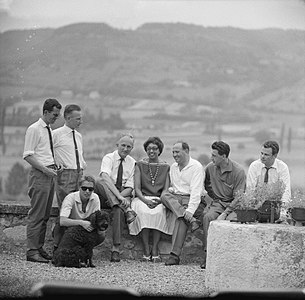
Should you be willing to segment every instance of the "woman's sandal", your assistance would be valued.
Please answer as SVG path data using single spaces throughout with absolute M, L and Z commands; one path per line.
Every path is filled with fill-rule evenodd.
M 151 256 L 147 256 L 143 255 L 142 260 L 142 261 L 146 262 L 150 262 L 152 259 L 152 257 Z
M 158 263 L 162 262 L 162 260 L 160 256 L 160 255 L 156 256 L 152 256 L 151 258 L 151 261 L 154 263 Z

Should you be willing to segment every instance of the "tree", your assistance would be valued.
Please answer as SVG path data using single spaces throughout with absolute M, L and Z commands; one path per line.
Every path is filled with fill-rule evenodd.
M 28 172 L 22 164 L 18 162 L 16 162 L 12 167 L 8 175 L 5 185 L 5 189 L 7 194 L 14 195 L 19 195 L 22 191 L 27 183 Z
M 292 133 L 292 130 L 290 126 L 289 128 L 287 140 L 287 149 L 289 153 L 291 150 Z
M 257 131 L 254 135 L 255 140 L 260 144 L 262 144 L 267 140 L 271 139 L 272 135 L 271 132 L 268 131 L 263 129 L 264 130 L 261 130 Z
M 6 119 L 7 109 L 8 107 L 13 105 L 20 100 L 18 97 L 8 97 L 6 98 L 0 98 L 0 145 L 2 145 L 2 154 L 5 155 L 6 151 L 6 145 L 4 135 L 4 131 L 6 124 Z
M 205 166 L 211 161 L 209 156 L 206 154 L 201 154 L 198 158 L 197 160 L 204 166 Z

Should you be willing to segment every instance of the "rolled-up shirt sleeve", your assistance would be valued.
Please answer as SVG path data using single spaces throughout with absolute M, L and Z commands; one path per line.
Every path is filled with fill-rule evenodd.
M 111 177 L 113 161 L 109 156 L 104 156 L 102 160 L 99 176 L 100 175 L 103 173 L 106 173 L 107 174 Z
M 73 203 L 74 203 L 72 198 L 72 194 L 68 194 L 63 201 L 62 206 L 60 212 L 60 216 L 65 217 L 69 217 L 71 213 L 73 205 Z
M 24 147 L 23 158 L 24 158 L 35 153 L 35 148 L 38 143 L 39 139 L 39 135 L 38 135 L 36 130 L 32 127 L 30 127 L 26 130 Z

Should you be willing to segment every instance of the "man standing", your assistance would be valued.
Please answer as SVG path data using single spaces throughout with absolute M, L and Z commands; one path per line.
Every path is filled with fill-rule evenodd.
M 192 232 L 199 228 L 199 222 L 195 219 L 200 216 L 202 206 L 200 206 L 203 189 L 204 171 L 200 162 L 190 157 L 189 150 L 189 146 L 186 142 L 178 141 L 173 146 L 173 157 L 176 162 L 171 165 L 170 172 L 171 188 L 169 188 L 169 192 L 164 193 L 161 197 L 161 202 L 170 210 L 174 213 L 177 218 L 175 224 L 172 240 L 172 249 L 169 258 L 165 263 L 165 265 L 178 265 L 180 262 L 180 257 L 189 225 Z
M 54 196 L 55 178 L 57 175 L 57 167 L 55 163 L 54 156 L 52 136 L 52 131 L 49 125 L 54 123 L 60 114 L 61 104 L 55 99 L 47 99 L 44 103 L 42 116 L 39 120 L 28 127 L 25 136 L 25 140 L 23 158 L 32 166 L 29 175 L 29 187 L 28 194 L 30 198 L 30 209 L 28 213 L 27 238 L 27 247 L 26 260 L 41 263 L 48 263 L 52 257 L 43 249 L 46 234 L 47 222 L 49 218 Z
M 65 124 L 61 127 L 53 131 L 54 149 L 56 164 L 62 167 L 58 173 L 56 191 L 58 206 L 60 209 L 63 199 L 71 192 L 78 191 L 78 184 L 86 165 L 83 155 L 83 148 L 82 135 L 76 130 L 82 123 L 82 115 L 81 108 L 75 104 L 65 106 L 64 113 Z
M 70 193 L 78 190 L 79 179 L 80 179 L 86 166 L 83 156 L 83 148 L 82 135 L 76 130 L 82 122 L 82 115 L 81 108 L 75 104 L 65 106 L 64 113 L 65 124 L 61 127 L 53 131 L 54 149 L 56 163 L 60 166 L 60 170 L 58 173 L 56 187 L 56 195 L 59 211 L 65 197 Z M 54 249 L 56 249 L 62 236 L 63 232 L 59 225 L 59 218 L 53 230 L 54 245 Z
M 210 204 L 203 216 L 203 243 L 204 257 L 202 265 L 201 263 L 201 268 L 205 268 L 206 262 L 207 238 L 210 221 L 217 219 L 219 220 L 232 219 L 232 215 L 230 215 L 234 208 L 234 202 L 233 202 L 235 194 L 238 190 L 245 190 L 246 184 L 246 175 L 244 169 L 237 163 L 229 158 L 230 148 L 228 144 L 222 141 L 216 141 L 211 146 L 211 158 L 212 162 L 207 165 L 205 169 L 206 175 L 204 185 L 208 195 L 205 196 L 205 201 L 210 203 Z
M 279 151 L 279 144 L 275 141 L 266 141 L 262 146 L 260 156 L 260 158 L 252 162 L 249 167 L 247 175 L 247 189 L 255 188 L 259 184 L 265 182 L 266 184 L 275 182 L 280 179 L 282 180 L 285 186 L 285 190 L 281 200 L 283 203 L 287 203 L 291 197 L 291 193 L 290 176 L 288 167 L 286 163 L 281 160 L 277 158 Z
M 102 160 L 99 178 L 96 183 L 95 192 L 99 195 L 102 208 L 107 207 L 111 207 L 113 214 L 112 226 L 113 232 L 113 244 L 110 262 L 120 262 L 120 251 L 121 237 L 124 225 L 124 214 L 127 223 L 130 224 L 136 217 L 136 213 L 130 208 L 131 202 L 132 192 L 134 188 L 134 180 L 135 160 L 129 155 L 134 146 L 134 138 L 128 134 L 122 134 L 117 143 L 117 150 L 104 156 Z

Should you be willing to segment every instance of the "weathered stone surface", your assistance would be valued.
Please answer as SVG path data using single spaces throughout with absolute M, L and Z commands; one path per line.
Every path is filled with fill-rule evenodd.
M 3 232 L 8 239 L 12 239 L 15 242 L 21 241 L 21 242 L 26 240 L 26 226 L 16 226 L 14 227 L 8 228 L 3 230 Z
M 232 289 L 241 290 L 267 288 L 304 288 L 305 284 L 305 227 L 297 227 L 289 225 L 273 224 L 264 224 L 260 223 L 250 224 L 233 223 L 228 221 L 211 221 L 208 236 L 208 247 L 206 273 L 206 286 L 215 290 Z
M 27 213 L 29 209 L 29 206 L 23 205 L 19 206 L 19 205 L 0 204 L 0 250 L 4 251 L 19 252 L 26 253 L 26 233 Z M 188 232 L 186 240 L 181 257 L 182 263 L 195 262 L 200 263 L 202 255 L 202 244 L 201 240 L 202 234 L 202 229 L 198 229 L 195 233 Z M 141 236 L 130 236 L 126 225 L 123 234 L 121 248 L 121 258 L 126 259 L 137 259 L 141 258 L 143 254 Z M 110 259 L 110 254 L 112 246 L 112 226 L 109 226 L 106 235 L 105 241 L 94 249 L 94 257 L 97 258 Z M 53 247 L 52 229 L 58 215 L 58 208 L 53 206 L 50 218 L 47 225 L 47 230 L 45 248 L 48 252 L 52 253 Z M 171 250 L 171 236 L 169 235 L 162 234 L 159 246 L 159 251 L 161 256 L 164 257 L 168 256 Z M 112 219 L 112 215 L 110 212 L 110 219 Z

